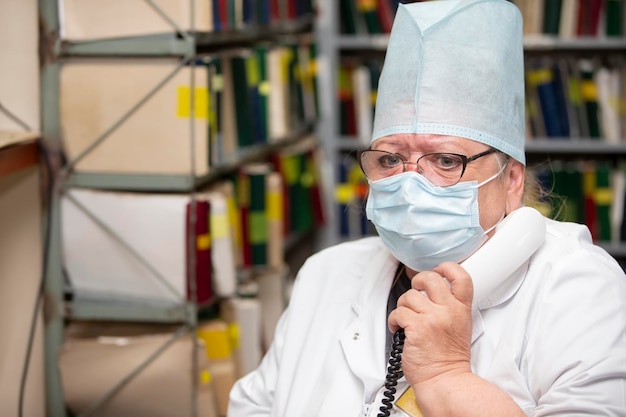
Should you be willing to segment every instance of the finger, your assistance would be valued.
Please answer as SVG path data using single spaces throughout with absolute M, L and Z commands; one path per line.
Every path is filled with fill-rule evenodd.
M 434 303 L 439 304 L 446 302 L 451 297 L 450 286 L 449 282 L 440 274 L 434 271 L 426 271 L 415 275 L 411 282 L 413 289 L 423 291 L 428 298 Z
M 415 324 L 418 320 L 419 314 L 409 308 L 405 306 L 400 306 L 391 312 L 388 318 L 388 327 L 391 332 L 394 333 L 401 328 L 405 329 L 410 327 Z
M 450 284 L 450 291 L 455 298 L 467 305 L 471 305 L 473 297 L 473 283 L 471 278 L 467 271 L 459 265 L 453 262 L 445 262 L 434 268 L 434 271 L 445 277 Z

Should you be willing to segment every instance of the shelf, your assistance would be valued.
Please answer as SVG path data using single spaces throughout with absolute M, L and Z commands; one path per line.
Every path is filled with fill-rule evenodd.
M 528 52 L 537 51 L 541 52 L 550 51 L 573 51 L 577 52 L 584 51 L 596 52 L 601 51 L 621 51 L 626 49 L 626 38 L 583 37 L 568 39 L 564 39 L 556 37 L 543 35 L 529 36 L 524 38 L 524 49 Z M 337 47 L 341 49 L 358 50 L 366 50 L 385 51 L 389 40 L 389 34 L 377 34 L 373 35 L 342 35 L 336 39 Z
M 0 141 L 0 176 L 8 175 L 15 172 L 37 164 L 39 156 L 39 150 L 38 141 L 35 139 L 28 139 L 30 140 L 12 143 L 5 147 L 2 147 L 2 143 Z
M 575 157 L 587 158 L 602 157 L 606 157 L 617 158 L 626 156 L 626 142 L 620 143 L 608 143 L 600 139 L 582 139 L 560 138 L 552 138 L 550 139 L 534 139 L 526 143 L 526 153 L 528 157 L 539 156 L 570 158 Z
M 615 258 L 626 258 L 626 242 L 615 243 L 607 242 L 593 242 L 604 249 Z
M 130 303 L 119 302 L 108 300 L 76 300 L 69 302 L 65 302 L 66 318 L 71 319 L 95 321 L 124 321 L 139 322 L 162 323 L 187 323 L 194 315 L 195 309 L 191 304 L 187 304 L 175 306 L 158 305 L 138 302 Z
M 240 166 L 253 161 L 261 160 L 281 149 L 305 140 L 308 134 L 313 133 L 312 123 L 295 130 L 292 134 L 265 144 L 256 145 L 240 150 L 235 157 L 213 166 L 208 174 L 196 177 L 186 174 L 136 174 L 114 173 L 74 172 L 68 176 L 64 186 L 124 191 L 151 191 L 174 192 L 188 192 L 193 190 L 234 171 Z
M 303 16 L 297 20 L 278 23 L 263 27 L 252 27 L 236 31 L 187 33 L 182 37 L 174 33 L 141 37 L 118 38 L 76 42 L 72 41 L 61 41 L 60 54 L 65 57 L 110 56 L 192 56 L 196 53 L 248 45 L 262 41 L 274 40 L 284 36 L 308 33 L 312 31 L 314 20 L 313 16 Z

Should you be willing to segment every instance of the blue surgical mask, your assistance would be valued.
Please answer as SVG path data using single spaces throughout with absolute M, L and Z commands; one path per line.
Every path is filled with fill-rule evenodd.
M 374 224 L 385 245 L 398 260 L 415 271 L 431 270 L 436 266 L 445 261 L 461 262 L 468 257 L 488 239 L 487 234 L 495 225 L 486 231 L 480 226 L 478 204 L 478 188 L 494 179 L 501 171 L 481 183 L 474 181 L 461 182 L 449 187 L 437 187 L 417 172 L 411 171 L 380 180 L 369 182 L 370 189 L 366 207 L 367 218 Z

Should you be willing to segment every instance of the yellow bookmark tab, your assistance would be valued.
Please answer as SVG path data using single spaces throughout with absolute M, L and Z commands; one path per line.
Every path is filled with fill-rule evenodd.
M 413 390 L 409 385 L 404 392 L 398 399 L 395 404 L 401 410 L 408 415 L 412 417 L 424 417 L 423 413 L 417 403 L 415 395 Z

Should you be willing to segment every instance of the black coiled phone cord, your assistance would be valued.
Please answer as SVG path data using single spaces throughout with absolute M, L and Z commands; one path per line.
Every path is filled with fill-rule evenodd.
M 379 410 L 380 411 L 377 417 L 386 417 L 390 416 L 396 392 L 396 388 L 398 381 L 403 375 L 401 364 L 401 360 L 405 337 L 404 329 L 399 329 L 394 333 L 393 338 L 392 348 L 388 364 L 386 380 L 384 385 L 386 389 L 383 394 L 385 398 L 382 399 L 382 404 Z

